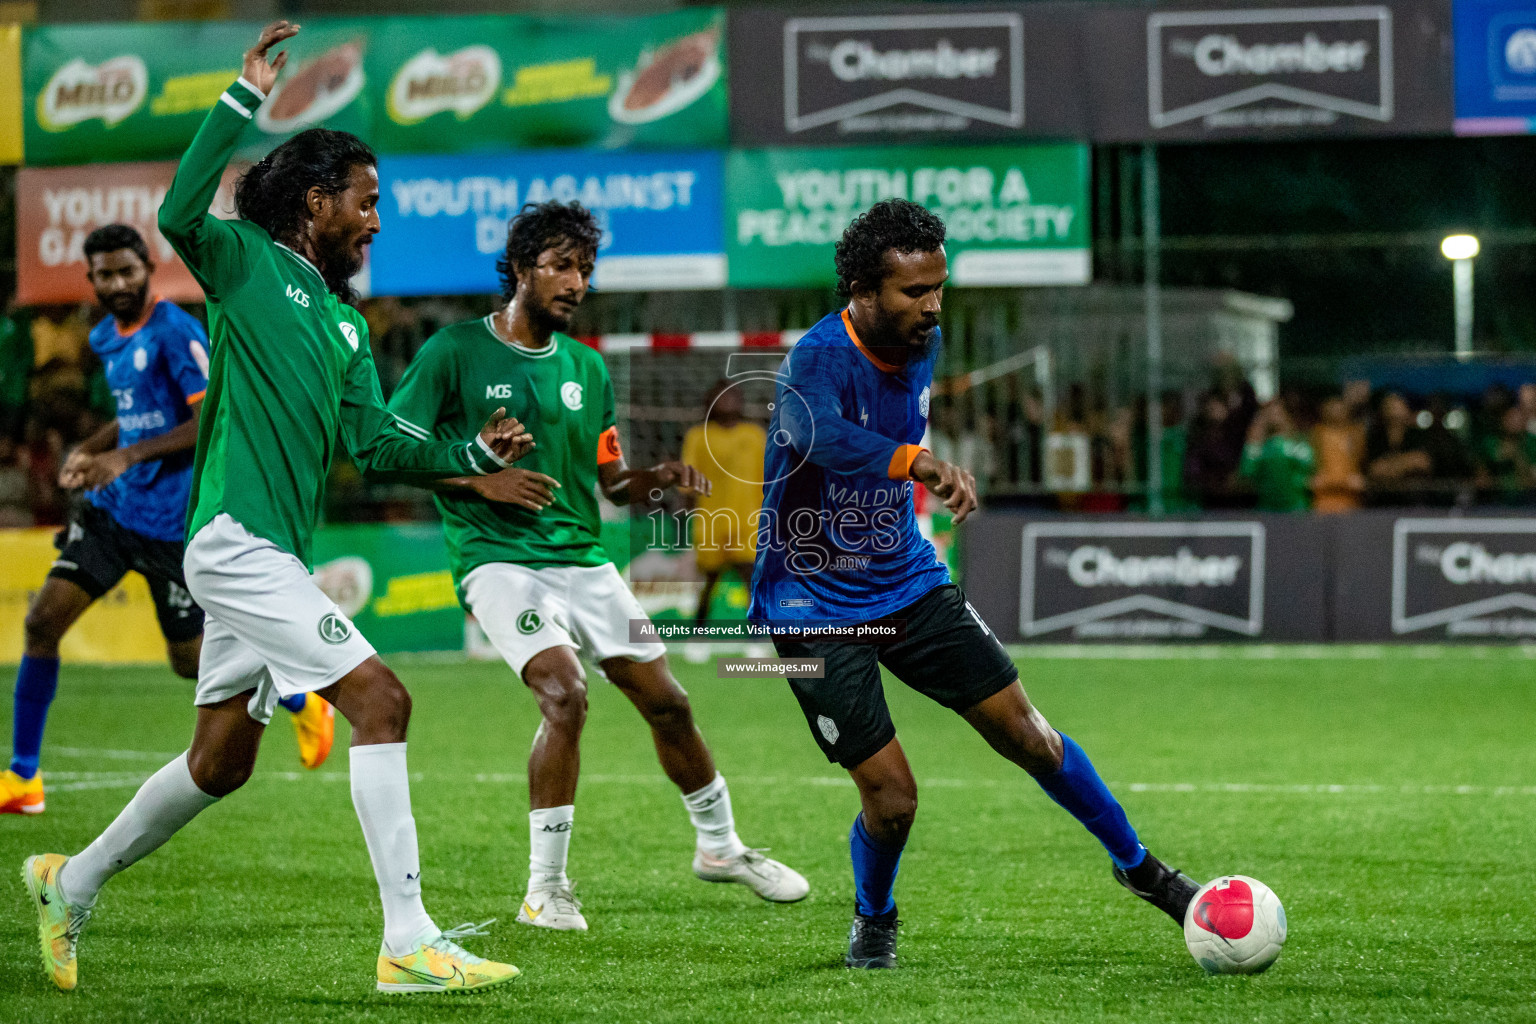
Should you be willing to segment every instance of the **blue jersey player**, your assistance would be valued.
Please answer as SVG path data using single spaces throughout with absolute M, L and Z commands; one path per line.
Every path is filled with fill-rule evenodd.
M 948 275 L 943 221 L 919 205 L 895 198 L 876 205 L 849 225 L 836 249 L 836 269 L 848 306 L 817 323 L 792 349 L 779 376 L 765 467 L 765 496 L 752 589 L 751 619 L 777 628 L 775 644 L 782 657 L 824 659 L 824 677 L 790 680 L 812 733 L 828 759 L 846 767 L 859 789 L 862 807 L 849 834 L 857 900 L 845 964 L 860 968 L 895 967 L 897 925 L 893 883 L 916 810 L 916 785 L 884 698 L 879 667 L 964 717 L 996 751 L 1028 772 L 1053 800 L 1073 814 L 1108 850 L 1118 882 L 1181 923 L 1197 884 L 1148 853 L 1080 746 L 1050 726 L 1023 691 L 1014 664 L 917 529 L 909 482 L 916 481 L 935 494 L 960 522 L 977 506 L 972 475 L 919 447 L 928 416 L 942 289 Z M 902 626 L 900 638 L 878 645 L 838 636 L 792 637 L 789 627 L 854 626 L 877 620 Z
M 90 281 L 101 306 L 110 313 L 90 332 L 89 343 L 100 359 L 116 405 L 117 418 L 80 444 L 68 457 L 59 477 L 62 486 L 86 490 L 62 537 L 62 549 L 26 615 L 24 653 L 15 684 L 12 763 L 0 776 L 0 813 L 39 814 L 46 808 L 39 762 L 44 726 L 58 680 L 60 640 L 88 607 L 114 587 L 130 569 L 141 573 L 149 585 L 172 669 L 182 678 L 197 679 L 204 615 L 187 590 L 182 567 L 185 525 L 200 403 L 207 385 L 208 335 L 196 318 L 151 293 L 152 262 L 144 238 L 131 227 L 114 223 L 91 232 L 82 245 Z M 314 706 L 293 706 L 304 763 L 321 762 L 333 736 L 334 711 L 316 696 Z

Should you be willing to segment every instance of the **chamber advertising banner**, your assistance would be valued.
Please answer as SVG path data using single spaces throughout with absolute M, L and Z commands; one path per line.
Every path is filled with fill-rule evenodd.
M 210 107 L 240 72 L 240 56 L 261 30 L 256 23 L 187 22 L 154 25 L 102 24 L 29 29 L 24 36 L 24 121 L 28 164 L 46 165 L 174 159 L 187 147 Z M 247 156 L 258 157 L 296 131 L 320 125 L 369 136 L 372 120 L 364 64 L 372 22 L 361 20 L 305 19 L 302 34 L 284 46 L 291 55 L 276 87 L 257 113 L 247 137 Z
M 1456 0 L 1454 8 L 1455 32 L 1455 129 L 1458 134 L 1528 134 L 1536 130 L 1536 0 Z
M 1089 133 L 1082 89 L 1063 86 L 1081 80 L 1078 6 L 1038 3 L 994 6 L 873 5 L 733 11 L 730 26 L 732 72 L 738 85 L 730 97 L 735 140 L 752 145 L 780 145 L 1032 137 L 1083 138 Z
M 1152 520 L 1124 516 L 1046 517 L 993 514 L 966 524 L 961 541 L 966 557 L 964 583 L 970 600 L 1001 638 L 1009 642 L 1153 642 L 1322 641 L 1328 638 L 1330 534 L 1327 523 L 1315 517 L 1259 515 L 1232 519 Z
M 368 59 L 370 87 L 380 91 L 374 142 L 385 153 L 434 153 L 555 147 L 690 149 L 723 146 L 728 135 L 724 60 L 724 12 L 699 8 L 650 17 L 433 17 L 380 19 L 376 24 Z
M 201 289 L 157 229 L 158 210 L 175 174 L 176 163 L 169 161 L 67 167 L 18 169 L 16 179 L 17 302 L 23 305 L 94 301 L 94 294 L 86 279 L 87 265 L 82 251 L 85 238 L 93 229 L 112 223 L 124 223 L 137 229 L 145 238 L 156 266 L 152 290 L 175 302 L 199 302 L 204 298 Z M 233 184 L 245 165 L 237 164 L 226 170 L 222 184 L 210 208 L 216 216 L 233 217 Z
M 593 285 L 612 290 L 679 290 L 721 288 L 727 279 L 723 239 L 723 157 L 718 153 L 609 153 L 554 151 L 493 156 L 384 157 L 380 162 L 382 230 L 372 247 L 372 289 L 375 294 L 472 294 L 500 292 L 501 285 L 494 266 L 505 250 L 508 220 L 527 202 L 578 200 L 596 213 L 604 229 Z
M 1084 285 L 1090 278 L 1087 146 L 1067 144 L 1005 147 L 891 147 L 733 151 L 727 160 L 728 202 L 726 229 L 732 287 L 779 288 L 829 285 L 835 281 L 832 251 L 843 230 L 856 215 L 884 198 L 901 197 L 923 204 L 946 220 L 951 281 L 961 286 Z
M 1446 134 L 1452 125 L 1452 83 L 1450 0 L 1395 0 L 1391 3 L 1326 6 L 1266 4 L 1229 5 L 1100 5 L 1086 14 L 1083 29 L 1085 65 L 1095 119 L 1095 138 L 1104 141 L 1155 139 L 1216 140 L 1232 138 L 1281 138 L 1326 135 Z

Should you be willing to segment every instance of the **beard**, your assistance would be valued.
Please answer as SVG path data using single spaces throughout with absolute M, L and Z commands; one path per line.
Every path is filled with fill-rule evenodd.
M 150 282 L 146 279 L 145 283 L 134 292 L 120 292 L 104 298 L 98 293 L 98 302 L 116 318 L 126 321 L 133 321 L 141 314 L 147 301 Z
M 533 325 L 541 331 L 562 332 L 569 330 L 573 316 L 559 313 L 551 308 L 529 303 L 526 312 Z
M 363 252 L 345 240 L 323 242 L 318 251 L 320 273 L 328 289 L 344 303 L 352 304 L 357 297 L 349 281 L 361 270 L 364 264 Z

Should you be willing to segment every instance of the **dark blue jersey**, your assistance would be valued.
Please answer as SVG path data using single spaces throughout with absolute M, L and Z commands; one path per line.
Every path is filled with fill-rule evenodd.
M 925 354 L 900 367 L 883 363 L 861 344 L 845 312 L 825 317 L 802 337 L 786 358 L 779 376 L 766 456 L 764 500 L 749 617 L 762 622 L 797 620 L 855 623 L 883 617 L 909 605 L 950 579 L 933 546 L 918 532 L 909 473 L 925 431 L 938 336 Z
M 101 360 L 116 404 L 119 448 L 165 433 L 192 417 L 191 404 L 200 400 L 207 386 L 207 333 L 197 320 L 172 303 L 154 298 L 147 316 L 127 334 L 121 332 L 115 318 L 107 317 L 90 332 L 90 344 Z M 87 493 L 87 500 L 108 513 L 123 527 L 157 540 L 178 541 L 183 539 L 194 452 L 191 448 L 162 459 L 142 462 L 129 468 L 110 485 Z

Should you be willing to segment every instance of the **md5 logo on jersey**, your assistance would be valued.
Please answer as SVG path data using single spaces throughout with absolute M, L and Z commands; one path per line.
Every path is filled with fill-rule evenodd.
M 784 23 L 785 128 L 793 134 L 835 124 L 842 133 L 918 130 L 957 132 L 979 122 L 1014 128 L 1024 125 L 1023 15 L 1011 12 L 968 13 L 790 19 Z
M 1400 519 L 1394 524 L 1392 630 L 1400 636 L 1443 626 L 1448 637 L 1536 636 L 1536 519 Z
M 1082 523 L 1031 523 L 1024 528 L 1021 577 L 1020 632 L 1028 638 L 1070 629 L 1073 637 L 1088 639 L 1187 639 L 1203 637 L 1212 629 L 1243 636 L 1258 636 L 1262 630 L 1265 551 L 1265 526 L 1254 522 Z
M 310 297 L 302 290 L 293 285 L 286 285 L 286 294 L 289 299 L 304 308 L 310 308 Z
M 1208 128 L 1289 127 L 1331 125 L 1344 116 L 1389 123 L 1394 117 L 1393 14 L 1387 6 L 1157 13 L 1148 17 L 1149 124 L 1162 129 L 1200 118 Z
M 508 384 L 487 385 L 485 397 L 488 399 L 508 399 L 512 397 L 512 387 Z

